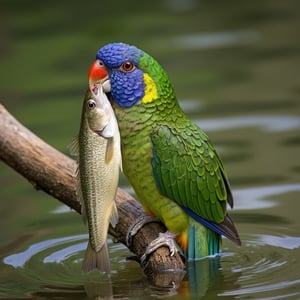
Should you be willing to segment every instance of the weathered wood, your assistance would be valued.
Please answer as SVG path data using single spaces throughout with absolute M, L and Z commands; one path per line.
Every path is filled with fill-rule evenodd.
M 80 214 L 81 208 L 80 203 L 76 200 L 75 173 L 77 165 L 75 161 L 63 154 L 46 143 L 21 124 L 0 104 L 0 159 L 28 179 L 34 188 L 42 190 L 65 204 Z M 127 193 L 123 190 L 119 189 L 116 198 L 119 214 L 119 224 L 114 228 L 109 227 L 109 233 L 116 239 L 128 247 L 137 257 L 137 261 L 139 261 L 149 243 L 157 237 L 160 232 L 164 232 L 166 229 L 162 223 L 154 222 L 147 224 L 133 236 L 130 245 L 127 245 L 127 232 L 137 219 L 143 217 L 147 218 L 140 204 Z M 168 247 L 160 247 L 147 259 L 147 264 L 142 266 L 145 273 L 150 280 L 155 284 L 161 286 L 167 286 L 181 282 L 184 273 L 184 265 L 179 254 L 171 256 Z

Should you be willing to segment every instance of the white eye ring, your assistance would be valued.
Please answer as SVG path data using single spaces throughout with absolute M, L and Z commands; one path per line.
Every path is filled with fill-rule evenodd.
M 92 109 L 96 108 L 96 102 L 94 100 L 90 99 L 89 101 L 88 99 L 87 105 L 90 110 L 94 110 Z
M 98 59 L 96 61 L 100 67 L 104 67 L 104 64 L 102 60 Z

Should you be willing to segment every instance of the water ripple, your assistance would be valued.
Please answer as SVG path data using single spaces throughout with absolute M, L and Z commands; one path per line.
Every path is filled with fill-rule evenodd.
M 211 262 L 218 262 L 214 259 L 207 259 L 193 264 L 189 264 L 188 271 L 189 280 L 196 279 L 193 283 L 191 293 L 202 291 L 203 295 L 208 291 L 210 285 L 214 286 L 214 279 L 218 285 L 214 287 L 219 296 L 226 296 L 249 295 L 255 294 L 267 296 L 270 291 L 284 295 L 287 288 L 294 288 L 300 283 L 300 279 L 290 279 L 290 274 L 294 273 L 293 269 L 297 269 L 298 265 L 291 262 L 291 252 L 300 247 L 300 237 L 268 235 L 264 234 L 260 235 L 252 234 L 243 239 L 243 247 L 237 249 L 229 243 L 230 248 L 225 248 L 220 258 L 221 274 L 218 263 L 212 268 Z M 57 289 L 61 286 L 72 286 L 76 289 L 86 281 L 86 277 L 80 272 L 82 253 L 86 247 L 87 234 L 83 234 L 47 240 L 30 245 L 25 251 L 10 255 L 4 258 L 4 263 L 21 269 L 23 274 L 33 279 L 39 278 L 39 282 L 47 282 L 47 289 Z M 134 265 L 134 272 L 124 265 L 129 264 L 123 259 L 126 255 L 123 245 L 113 244 L 109 239 L 109 245 L 114 272 L 113 288 L 122 286 L 120 279 L 132 272 L 136 274 L 138 265 Z M 135 285 L 132 281 L 130 285 L 131 291 L 141 291 L 141 281 L 137 280 Z M 226 276 L 233 276 L 230 274 L 236 274 L 234 282 L 230 285 L 226 286 Z M 179 295 L 185 292 L 185 284 L 184 280 L 178 290 Z M 223 280 L 224 284 L 220 288 L 218 279 L 225 274 Z M 197 280 L 198 274 L 205 274 L 209 272 L 201 280 Z M 157 290 L 162 296 L 166 290 Z M 52 263 L 51 272 L 47 266 Z M 98 283 L 100 277 L 93 277 Z M 196 273 L 194 268 L 198 268 Z
M 187 281 L 183 281 L 178 288 L 174 286 L 174 292 L 181 296 L 185 294 L 188 286 L 188 293 L 197 295 L 210 293 L 210 286 L 215 295 L 232 297 L 251 297 L 257 299 L 286 299 L 288 294 L 296 298 L 297 293 L 292 295 L 291 291 L 296 291 L 300 284 L 300 280 L 293 275 L 298 273 L 300 259 L 299 255 L 300 243 L 300 237 L 288 235 L 286 231 L 276 233 L 268 234 L 268 227 L 264 227 L 263 232 L 260 224 L 249 222 L 250 233 L 242 232 L 243 246 L 239 248 L 228 242 L 224 243 L 223 252 L 220 256 L 220 264 L 211 264 L 214 260 L 205 259 L 189 265 L 187 269 Z M 81 272 L 81 264 L 88 237 L 87 233 L 56 238 L 51 238 L 25 246 L 27 248 L 23 251 L 6 256 L 3 260 L 4 264 L 17 268 L 23 278 L 38 285 L 42 282 L 46 284 L 45 290 L 53 292 L 67 286 L 71 294 L 72 289 L 82 291 L 88 277 Z M 145 293 L 141 279 L 144 278 L 137 264 L 124 260 L 129 253 L 122 244 L 114 244 L 108 239 L 112 266 L 112 293 L 116 292 L 125 296 L 129 293 Z M 237 210 L 254 210 L 277 205 L 278 202 L 269 197 L 300 190 L 300 183 L 257 187 L 234 190 Z M 160 289 L 149 289 L 151 296 L 154 292 L 162 296 L 170 292 Z M 99 283 L 99 274 L 94 273 L 92 279 Z M 123 286 L 125 281 L 131 287 Z M 242 217 L 246 217 L 248 212 L 244 212 Z M 248 222 L 244 220 L 243 226 Z M 146 292 L 145 297 L 149 296 Z
M 75 245 L 70 246 L 54 252 L 48 256 L 45 257 L 43 261 L 45 263 L 60 263 L 68 259 L 75 254 L 86 249 L 87 245 L 87 242 L 83 242 Z M 88 236 L 89 235 L 86 235 L 86 239 Z
M 67 237 L 58 238 L 46 240 L 32 245 L 28 247 L 25 251 L 5 257 L 3 261 L 5 264 L 10 265 L 16 268 L 20 267 L 24 267 L 26 263 L 27 262 L 33 257 L 37 254 L 43 251 L 55 246 L 62 245 L 68 242 L 72 242 L 88 238 L 86 234 L 81 234 L 83 235 L 78 235 Z
M 225 253 L 222 259 L 222 267 L 225 269 L 230 266 L 232 271 L 238 275 L 238 280 L 239 284 L 234 288 L 229 287 L 218 293 L 218 296 L 241 296 L 245 295 L 254 299 L 288 299 L 287 294 L 292 290 L 296 291 L 300 283 L 300 279 L 295 279 L 293 274 L 297 273 L 299 266 L 298 260 L 293 251 L 297 250 L 300 246 L 300 238 L 287 236 L 282 237 L 271 235 L 250 235 L 250 238 L 243 240 L 243 246 L 239 253 Z M 260 295 L 258 298 L 253 295 Z M 299 296 L 299 292 L 294 294 Z
M 283 236 L 265 235 L 260 235 L 257 240 L 256 243 L 262 245 L 269 245 L 286 249 L 290 249 L 290 250 L 299 248 L 300 246 L 300 237 Z
M 287 281 L 277 282 L 273 284 L 266 284 L 259 286 L 260 285 L 256 285 L 249 287 L 244 288 L 237 290 L 231 291 L 227 291 L 221 294 L 218 295 L 221 296 L 229 296 L 246 295 L 264 292 L 271 291 L 273 292 L 277 290 L 294 286 L 300 283 L 300 279 L 296 279 L 296 280 Z M 280 296 L 280 298 L 276 298 L 279 299 L 287 299 L 287 294 Z M 292 295 L 299 295 L 299 293 L 296 293 Z M 272 297 L 271 299 L 277 299 Z M 264 299 L 268 299 L 269 298 L 262 298 Z
M 267 208 L 275 206 L 277 202 L 270 199 L 265 199 L 269 197 L 282 194 L 290 192 L 300 191 L 300 184 L 296 183 L 294 184 L 274 185 L 258 187 L 246 188 L 241 189 L 237 189 L 233 191 L 233 195 L 235 199 L 235 209 L 242 210 L 251 210 L 256 209 Z

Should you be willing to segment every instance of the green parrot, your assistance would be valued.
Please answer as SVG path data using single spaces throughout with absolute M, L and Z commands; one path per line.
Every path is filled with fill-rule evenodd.
M 123 43 L 112 43 L 104 46 L 98 50 L 95 61 L 92 65 L 89 72 L 90 89 L 94 89 L 98 81 L 104 82 L 105 90 L 111 102 L 119 124 L 123 165 L 123 171 L 133 188 L 139 200 L 148 214 L 156 217 L 164 223 L 168 231 L 162 234 L 150 245 L 147 253 L 160 246 L 163 240 L 171 249 L 172 254 L 175 250 L 174 237 L 189 261 L 220 253 L 221 234 L 225 236 L 238 245 L 241 245 L 239 235 L 231 218 L 227 211 L 227 203 L 233 208 L 233 199 L 225 170 L 220 157 L 205 132 L 195 125 L 185 114 L 180 107 L 171 83 L 163 69 L 157 61 L 148 54 L 134 46 Z

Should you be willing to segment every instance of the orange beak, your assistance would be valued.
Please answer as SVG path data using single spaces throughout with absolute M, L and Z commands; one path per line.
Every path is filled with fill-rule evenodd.
M 102 83 L 108 79 L 108 74 L 105 67 L 101 61 L 97 60 L 91 65 L 91 66 L 88 73 L 88 77 L 90 89 L 94 89 L 95 86 Z

